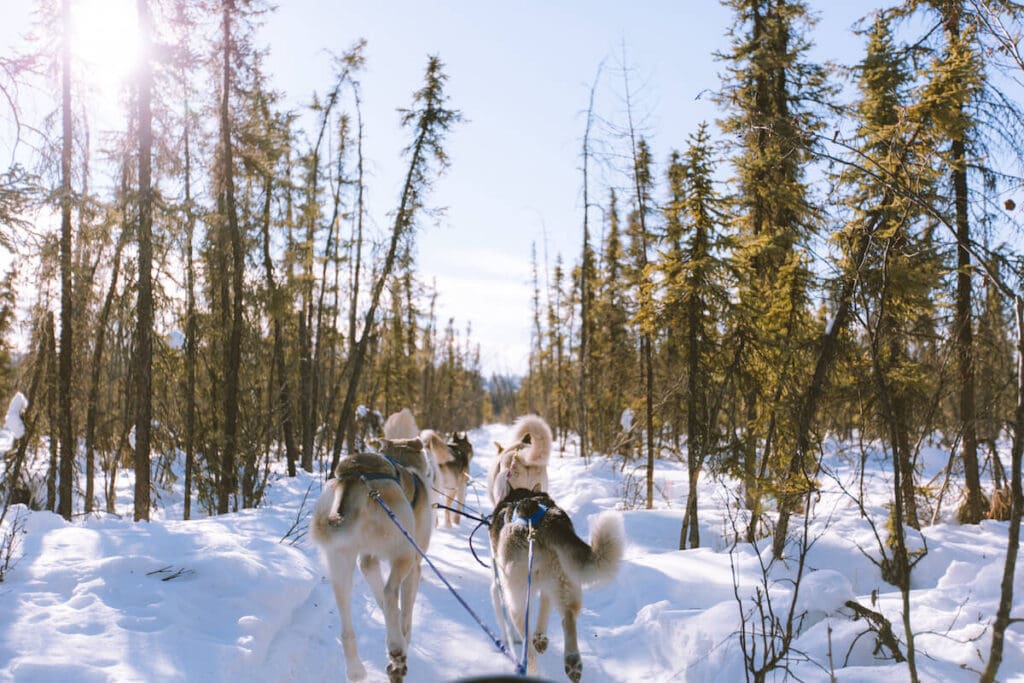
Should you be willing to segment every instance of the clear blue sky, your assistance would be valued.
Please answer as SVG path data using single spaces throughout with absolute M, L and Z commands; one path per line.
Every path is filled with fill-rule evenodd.
M 474 338 L 481 344 L 484 370 L 522 372 L 526 367 L 531 321 L 530 244 L 536 242 L 539 258 L 553 265 L 558 252 L 568 265 L 578 257 L 582 216 L 580 152 L 589 87 L 601 62 L 605 62 L 599 97 L 599 115 L 621 121 L 622 53 L 625 48 L 640 116 L 659 162 L 664 162 L 672 148 L 681 148 L 700 121 L 717 117 L 708 91 L 718 88 L 720 68 L 712 53 L 724 48 L 731 14 L 715 0 L 666 1 L 625 3 L 620 1 L 495 3 L 452 0 L 425 2 L 319 2 L 315 0 L 286 0 L 268 20 L 264 35 L 271 44 L 270 68 L 295 104 L 307 101 L 314 88 L 322 92 L 330 81 L 330 67 L 324 49 L 340 52 L 362 37 L 367 39 L 367 71 L 363 78 L 368 152 L 377 178 L 370 179 L 372 215 L 381 229 L 387 226 L 385 214 L 395 204 L 400 177 L 399 151 L 406 141 L 396 128 L 396 108 L 406 106 L 421 80 L 427 54 L 439 54 L 448 67 L 450 100 L 468 119 L 451 133 L 448 149 L 453 164 L 432 195 L 432 204 L 448 208 L 436 225 L 426 225 L 418 237 L 419 267 L 426 282 L 437 282 L 441 323 L 453 315 L 460 329 L 471 320 Z M 850 59 L 859 44 L 847 30 L 873 4 L 846 0 L 814 3 L 821 7 L 817 58 Z M 590 189 L 603 200 L 607 195 L 598 177 Z M 601 215 L 595 212 L 591 219 L 599 236 Z
M 259 37 L 271 47 L 267 66 L 290 108 L 307 105 L 314 90 L 322 93 L 332 84 L 330 52 L 341 53 L 360 38 L 367 39 L 367 68 L 362 77 L 371 222 L 381 231 L 386 231 L 405 165 L 399 154 L 408 137 L 398 129 L 396 109 L 409 105 L 412 92 L 420 86 L 427 54 L 438 54 L 446 64 L 451 102 L 467 119 L 452 132 L 447 146 L 452 167 L 436 185 L 428 203 L 448 209 L 437 221 L 426 221 L 417 239 L 420 272 L 425 282 L 435 282 L 440 293 L 438 317 L 442 327 L 451 315 L 461 330 L 471 321 L 474 340 L 480 343 L 485 372 L 522 372 L 526 366 L 531 322 L 530 245 L 536 243 L 541 264 L 553 265 L 559 252 L 568 265 L 578 256 L 582 218 L 580 152 L 589 87 L 601 62 L 605 61 L 597 112 L 606 119 L 622 121 L 622 50 L 632 69 L 635 110 L 659 163 L 663 163 L 672 149 L 682 148 L 700 121 L 717 118 L 709 92 L 718 88 L 721 65 L 713 60 L 713 51 L 725 48 L 730 13 L 715 0 L 664 0 L 630 3 L 613 0 L 558 2 L 535 0 L 507 3 L 460 0 L 421 1 L 279 0 L 277 11 L 268 15 Z M 856 60 L 860 42 L 849 34 L 850 25 L 876 3 L 849 0 L 811 1 L 819 15 L 815 59 Z M 5 21 L 0 30 L 0 45 L 11 47 L 27 27 L 27 0 L 3 0 Z M 72 4 L 119 6 L 132 13 L 134 3 L 126 0 L 72 0 Z M 591 189 L 603 201 L 607 190 L 598 176 Z M 601 235 L 600 213 L 592 214 L 595 235 Z

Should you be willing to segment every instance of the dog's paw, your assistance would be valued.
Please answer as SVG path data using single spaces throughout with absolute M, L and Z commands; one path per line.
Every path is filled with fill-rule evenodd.
M 547 636 L 541 632 L 534 633 L 533 642 L 533 646 L 538 654 L 543 654 L 547 649 L 549 642 Z
M 386 668 L 389 678 L 390 683 L 401 683 L 408 671 L 407 662 L 407 657 L 405 653 L 389 653 L 389 661 Z
M 364 681 L 367 673 L 364 666 L 361 662 L 357 662 L 349 665 L 347 669 L 347 676 L 348 680 L 353 682 Z
M 565 672 L 568 677 L 573 683 L 577 683 L 581 680 L 583 667 L 581 658 L 579 654 L 577 653 L 565 656 L 564 665 Z

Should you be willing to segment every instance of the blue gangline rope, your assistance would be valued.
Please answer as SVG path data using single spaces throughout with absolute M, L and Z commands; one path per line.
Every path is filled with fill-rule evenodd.
M 528 662 L 528 649 L 530 641 L 529 631 L 530 627 L 530 615 L 532 584 L 532 576 L 534 553 L 534 529 L 532 519 L 527 521 L 529 543 L 528 550 L 528 568 L 525 615 L 523 635 L 524 639 L 522 653 L 522 661 L 518 670 L 525 672 Z
M 503 642 L 493 633 L 446 579 L 399 521 L 394 513 L 382 498 L 380 492 L 371 486 L 364 476 L 359 477 L 367 487 L 370 495 L 382 508 L 392 521 L 409 541 L 418 553 L 459 602 L 474 619 L 501 652 L 514 663 L 518 675 L 525 675 L 525 664 L 521 665 Z

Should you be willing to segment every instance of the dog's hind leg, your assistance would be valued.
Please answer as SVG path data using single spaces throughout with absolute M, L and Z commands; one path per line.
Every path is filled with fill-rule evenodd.
M 529 638 L 529 634 L 525 632 L 526 602 L 526 590 L 524 585 L 520 595 L 521 599 L 512 598 L 512 603 L 508 607 L 512 624 L 511 628 L 515 633 L 514 653 L 517 657 L 521 650 L 523 641 Z M 527 674 L 536 676 L 537 670 L 536 657 L 538 652 L 531 641 L 527 646 Z
M 361 572 L 366 580 L 379 607 L 384 610 L 384 581 L 382 577 L 380 562 L 377 557 L 368 555 L 361 555 L 359 558 L 359 565 Z
M 391 570 L 383 591 L 383 608 L 386 630 L 386 642 L 389 661 L 386 668 L 391 683 L 402 683 L 407 671 L 406 641 L 403 632 L 399 603 L 400 591 L 403 583 L 415 565 L 415 556 L 407 555 L 391 559 Z
M 532 641 L 535 648 L 538 654 L 543 654 L 546 650 L 548 646 L 548 638 L 546 634 L 551 607 L 551 602 L 547 594 L 542 592 L 540 596 L 538 613 Z
M 402 630 L 407 646 L 411 641 L 411 629 L 413 609 L 421 578 L 422 566 L 417 560 L 402 584 L 400 596 L 400 608 L 402 620 Z
M 337 550 L 327 553 L 327 562 L 341 622 L 341 641 L 346 662 L 347 677 L 351 681 L 360 681 L 366 678 L 366 670 L 359 658 L 355 633 L 351 616 L 351 599 L 355 562 L 351 554 Z
M 491 590 L 492 604 L 496 619 L 499 625 L 503 642 L 511 649 L 516 650 L 516 635 L 515 627 L 509 622 L 509 618 L 503 606 L 503 595 L 498 581 L 497 574 L 492 579 Z
M 574 683 L 581 681 L 583 668 L 577 640 L 577 620 L 581 607 L 581 596 L 578 591 L 570 591 L 577 595 L 564 596 L 561 603 L 562 623 L 564 642 L 564 669 L 567 676 Z
M 467 480 L 467 475 L 464 473 L 460 473 L 458 477 L 458 483 L 456 489 L 457 504 L 453 504 L 460 512 L 456 512 L 454 515 L 454 524 L 459 525 L 461 521 L 461 511 L 464 511 L 465 507 L 465 503 Z

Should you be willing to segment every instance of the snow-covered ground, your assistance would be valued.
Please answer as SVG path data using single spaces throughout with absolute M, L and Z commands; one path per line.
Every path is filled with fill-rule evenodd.
M 275 473 L 263 508 L 183 523 L 180 490 L 164 493 L 153 523 L 131 523 L 129 477 L 119 483 L 119 518 L 103 514 L 67 523 L 54 514 L 12 508 L 0 532 L 23 526 L 13 563 L 0 587 L 0 682 L 247 681 L 344 681 L 337 609 L 317 551 L 306 537 L 293 544 L 297 521 L 302 528 L 321 485 L 317 477 L 303 474 L 293 479 Z M 731 548 L 730 488 L 707 477 L 701 481 L 701 549 L 676 551 L 686 489 L 685 467 L 671 459 L 657 462 L 657 509 L 623 509 L 629 545 L 618 577 L 612 583 L 586 590 L 578 631 L 586 681 L 744 681 L 738 596 L 749 598 L 761 581 L 761 561 L 770 558 L 770 541 Z M 879 556 L 872 528 L 837 483 L 855 491 L 860 486 L 852 466 L 836 447 L 826 462 L 834 476 L 824 477 L 810 532 L 813 543 L 798 596 L 799 634 L 793 642 L 789 668 L 795 681 L 908 681 L 907 667 L 875 652 L 875 637 L 842 603 L 851 598 L 888 616 L 905 651 L 898 591 L 884 582 L 870 558 Z M 928 553 L 914 569 L 911 617 L 922 681 L 973 681 L 986 662 L 1002 571 L 1008 524 L 997 521 L 962 527 L 948 521 L 924 528 Z M 512 673 L 511 665 L 426 566 L 409 650 L 409 681 L 430 683 L 489 673 Z M 589 521 L 598 511 L 641 503 L 642 472 L 602 458 L 586 462 L 570 453 L 552 459 L 549 490 L 587 539 Z M 489 596 L 490 571 L 473 560 L 468 543 L 472 522 L 435 532 L 428 554 L 463 597 L 492 628 L 496 627 Z M 357 579 L 353 607 L 359 648 L 371 681 L 386 680 L 383 616 L 362 579 Z M 494 457 L 493 441 L 506 441 L 508 427 L 495 424 L 470 433 L 476 452 L 471 474 L 481 483 Z M 888 480 L 885 465 L 869 457 L 865 485 L 871 514 L 882 529 Z M 1019 624 L 1009 627 L 1000 679 L 1024 681 L 1024 629 Z M 774 609 L 784 616 L 797 563 L 772 565 L 769 595 Z M 540 659 L 540 675 L 562 681 L 562 639 L 557 617 L 550 624 L 551 647 Z M 942 468 L 947 455 L 936 449 L 925 454 L 926 478 Z M 483 485 L 474 486 L 466 501 L 475 508 L 489 510 Z M 1014 615 L 1024 612 L 1024 580 L 1017 570 Z M 483 559 L 490 560 L 485 530 L 477 532 L 474 544 Z

